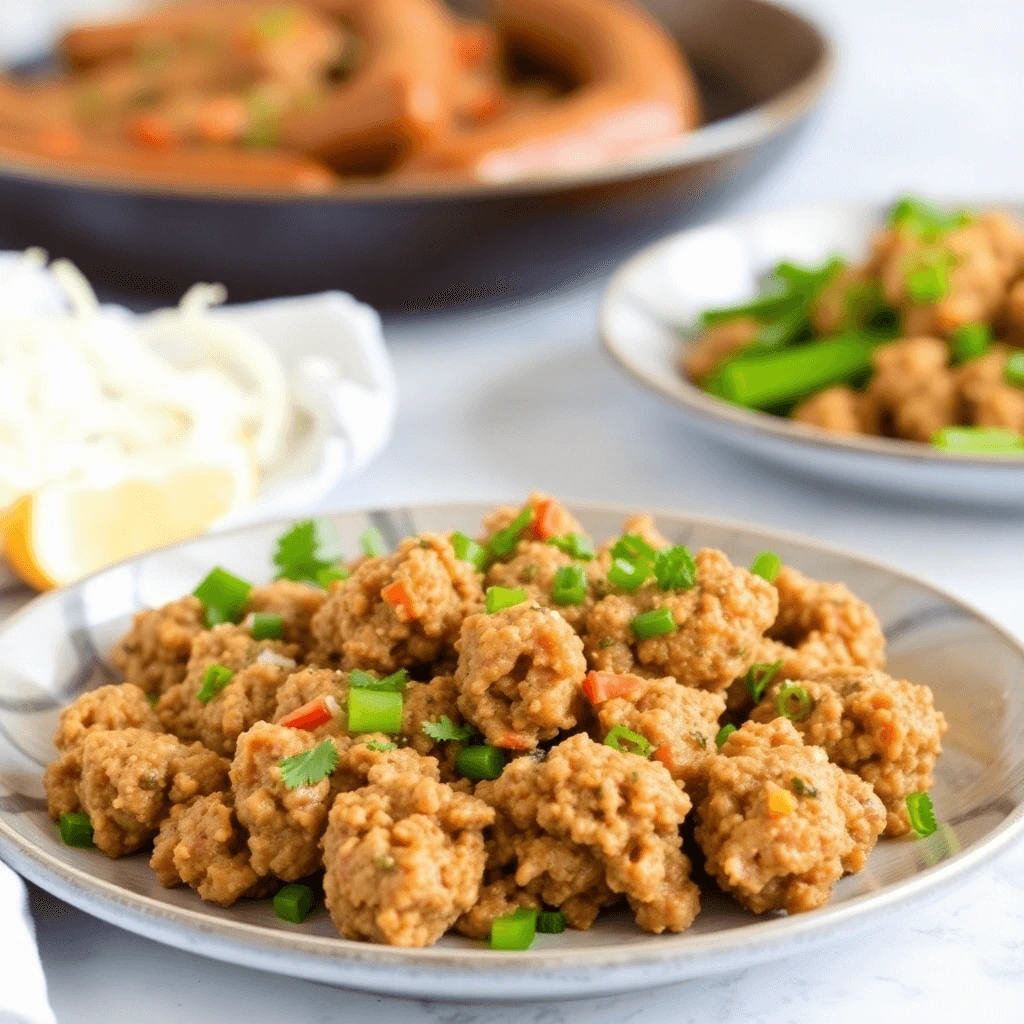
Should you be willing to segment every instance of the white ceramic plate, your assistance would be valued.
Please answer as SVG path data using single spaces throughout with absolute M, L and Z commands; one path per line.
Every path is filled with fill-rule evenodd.
M 970 456 L 943 452 L 921 443 L 864 436 L 844 436 L 775 416 L 736 407 L 703 392 L 679 373 L 680 332 L 691 328 L 701 310 L 741 302 L 756 293 L 761 277 L 781 259 L 815 263 L 836 253 L 858 259 L 865 252 L 867 240 L 882 221 L 887 208 L 876 204 L 807 207 L 738 217 L 674 234 L 639 252 L 614 274 L 603 297 L 600 328 L 606 349 L 627 372 L 669 400 L 699 428 L 736 447 L 806 474 L 837 480 L 848 485 L 904 493 L 920 498 L 1021 506 L 1024 501 L 1024 458 Z M 1017 217 L 1024 217 L 1024 206 L 998 203 Z
M 162 603 L 190 590 L 214 563 L 258 581 L 269 579 L 272 544 L 283 524 L 254 525 L 174 546 L 108 569 L 67 589 L 39 597 L 0 628 L 0 854 L 17 871 L 64 900 L 127 929 L 196 953 L 304 978 L 396 995 L 487 1000 L 582 997 L 650 987 L 794 954 L 879 923 L 972 872 L 1024 830 L 1024 647 L 980 614 L 927 585 L 873 562 L 789 536 L 746 526 L 665 514 L 658 523 L 673 542 L 721 548 L 742 564 L 766 546 L 814 577 L 844 580 L 876 608 L 889 639 L 891 672 L 930 683 L 951 725 L 933 794 L 944 828 L 928 841 L 882 841 L 863 873 L 842 880 L 828 906 L 805 915 L 755 918 L 722 895 L 708 893 L 695 926 L 680 936 L 651 936 L 637 930 L 626 914 L 603 916 L 591 931 L 540 936 L 530 952 L 504 953 L 453 935 L 430 949 L 396 949 L 340 939 L 321 906 L 301 927 L 276 920 L 267 901 L 244 902 L 227 911 L 204 903 L 188 888 L 161 889 L 142 854 L 113 862 L 97 851 L 65 848 L 46 813 L 40 774 L 54 754 L 50 741 L 59 709 L 84 689 L 111 678 L 104 656 L 138 608 Z M 476 530 L 485 506 L 460 504 L 338 514 L 333 517 L 348 551 L 368 524 L 378 526 L 387 541 L 426 530 Z M 599 539 L 617 533 L 626 510 L 575 506 L 583 525 Z

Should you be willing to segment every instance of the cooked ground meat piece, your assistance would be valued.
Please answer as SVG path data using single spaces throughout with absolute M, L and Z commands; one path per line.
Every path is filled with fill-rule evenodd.
M 457 704 L 458 690 L 454 675 L 445 674 L 437 676 L 428 683 L 411 682 L 405 690 L 403 706 L 402 736 L 406 738 L 410 748 L 422 755 L 434 756 L 438 761 L 442 780 L 450 782 L 456 780 L 455 761 L 464 744 L 453 741 L 436 741 L 423 732 L 423 724 L 436 723 L 445 715 L 457 726 L 463 724 L 463 718 Z
M 92 732 L 47 769 L 46 782 L 51 815 L 56 818 L 66 810 L 82 809 L 90 818 L 95 845 L 110 857 L 120 857 L 135 850 L 154 837 L 172 805 L 225 788 L 228 763 L 198 743 L 186 746 L 174 737 L 136 728 Z
M 126 683 L 118 685 L 106 685 L 85 693 L 63 709 L 58 720 L 58 727 L 53 739 L 54 746 L 62 752 L 80 744 L 90 733 L 130 728 L 138 728 L 153 732 L 163 732 L 162 727 L 144 692 L 137 685 Z
M 289 789 L 282 782 L 279 763 L 282 759 L 301 753 L 317 745 L 317 739 L 310 733 L 260 721 L 239 737 L 230 773 L 237 820 L 247 830 L 252 869 L 260 876 L 271 874 L 285 881 L 293 881 L 316 870 L 320 865 L 319 842 L 325 828 L 331 793 L 331 780 L 326 778 L 313 785 Z
M 189 595 L 157 609 L 146 609 L 135 614 L 132 629 L 118 642 L 111 654 L 111 662 L 123 675 L 125 680 L 138 686 L 147 693 L 162 693 L 184 678 L 193 640 L 205 627 L 203 606 L 196 597 Z
M 575 727 L 582 702 L 581 685 L 587 669 L 581 640 L 563 618 L 553 610 L 525 602 L 493 614 L 480 613 L 468 617 L 463 624 L 457 647 L 459 655 L 455 678 L 459 693 L 458 706 L 465 719 L 482 733 L 489 743 L 514 749 L 533 749 L 539 741 L 553 738 L 559 731 Z
M 562 503 L 541 492 L 532 492 L 523 506 L 500 506 L 484 517 L 481 541 L 486 542 L 497 532 L 509 526 L 527 504 L 534 509 L 535 519 L 522 533 L 519 543 L 526 543 L 536 540 L 545 540 L 552 536 L 559 536 L 569 533 L 586 534 L 579 522 Z
M 455 926 L 457 931 L 472 939 L 485 940 L 489 937 L 492 922 L 495 918 L 507 915 L 522 907 L 540 907 L 540 902 L 537 897 L 518 886 L 512 876 L 504 876 L 483 886 L 473 907 L 459 918 Z
M 845 873 L 860 871 L 886 822 L 885 808 L 866 782 L 831 763 L 821 747 L 805 746 L 790 721 L 780 718 L 766 724 L 748 722 L 729 737 L 708 770 L 708 796 L 700 803 L 695 834 L 705 856 L 707 869 L 724 889 L 755 913 L 781 909 L 794 913 L 814 909 L 828 901 L 833 886 Z
M 956 370 L 960 397 L 966 421 L 980 426 L 1004 428 L 1024 432 L 1024 390 L 1008 383 L 1005 378 L 1008 350 L 1002 346 L 996 346 L 984 355 L 966 362 Z
M 323 842 L 325 901 L 334 923 L 344 937 L 410 947 L 426 946 L 434 942 L 477 902 L 485 866 L 483 829 L 494 821 L 494 812 L 482 801 L 438 781 L 436 762 L 431 758 L 419 758 L 422 763 L 411 770 L 388 759 L 368 770 L 367 786 L 339 795 L 333 804 Z
M 945 341 L 931 337 L 909 337 L 877 347 L 873 354 L 874 373 L 866 391 L 865 400 L 873 406 L 883 433 L 906 439 L 929 442 L 936 431 L 955 422 L 957 415 L 957 393 L 955 372 L 949 367 L 949 350 Z
M 185 883 L 190 886 L 205 900 L 227 908 L 244 896 L 267 895 L 267 887 L 251 867 L 246 835 L 234 816 L 231 793 L 213 793 L 183 804 L 175 805 L 160 827 L 150 862 L 160 884 L 169 888 Z
M 690 380 L 700 383 L 710 376 L 725 361 L 753 342 L 760 329 L 758 321 L 748 317 L 738 317 L 707 328 L 684 350 L 681 369 Z
M 781 659 L 783 664 L 777 678 L 815 678 L 843 666 L 881 668 L 885 667 L 885 638 L 876 615 L 869 605 L 840 583 L 815 581 L 790 566 L 782 566 L 774 583 L 778 596 L 778 615 L 767 632 L 768 639 L 777 643 L 762 643 L 755 649 L 756 661 L 769 663 Z
M 931 688 L 892 677 L 880 671 L 849 670 L 845 673 L 814 681 L 800 681 L 813 699 L 813 709 L 807 718 L 794 724 L 806 743 L 822 747 L 832 762 L 866 780 L 888 809 L 886 835 L 903 835 L 910 829 L 904 798 L 910 793 L 929 790 L 933 784 L 933 769 L 941 750 L 941 740 L 948 728 L 943 714 L 935 709 Z M 766 722 L 778 717 L 774 702 L 780 686 L 773 684 L 751 716 L 755 721 Z
M 228 756 L 233 754 L 238 737 L 255 723 L 272 717 L 275 711 L 277 690 L 294 669 L 299 652 L 297 645 L 271 640 L 255 641 L 246 626 L 223 624 L 201 634 L 195 639 L 185 678 L 163 694 L 157 705 L 157 713 L 165 728 L 183 740 L 199 740 L 211 749 Z M 234 673 L 227 685 L 207 702 L 200 702 L 198 695 L 207 669 L 214 664 L 223 665 Z
M 447 538 L 436 533 L 404 539 L 393 554 L 364 560 L 342 584 L 334 586 L 320 611 L 313 618 L 312 631 L 317 648 L 311 659 L 348 669 L 357 668 L 388 673 L 434 662 L 451 652 L 463 620 L 484 605 L 480 578 L 469 563 L 457 559 Z
M 338 737 L 347 736 L 348 681 L 347 674 L 337 670 L 312 667 L 304 667 L 290 674 L 276 691 L 276 703 L 272 720 L 276 723 L 304 705 L 320 697 L 333 697 L 338 709 L 332 720 L 312 731 L 311 735 L 319 739 L 329 736 Z
M 311 620 L 326 600 L 326 592 L 320 588 L 306 583 L 282 579 L 268 585 L 253 587 L 245 608 L 246 613 L 266 613 L 280 615 L 283 621 L 283 638 L 286 642 L 296 644 L 304 651 L 312 647 Z
M 585 642 L 586 658 L 593 669 L 620 673 L 643 671 L 673 676 L 682 684 L 722 692 L 754 662 L 754 647 L 776 616 L 778 596 L 770 583 L 731 563 L 722 552 L 709 548 L 696 552 L 697 582 L 690 590 L 662 591 L 653 583 L 647 583 L 633 594 L 612 594 L 597 602 L 588 620 Z M 638 614 L 661 607 L 670 607 L 678 629 L 667 635 L 638 640 L 629 625 Z
M 606 734 L 613 726 L 620 724 L 644 736 L 655 747 L 654 758 L 666 766 L 674 779 L 683 784 L 692 799 L 695 789 L 700 790 L 705 782 L 708 760 L 715 755 L 715 736 L 718 730 L 718 721 L 725 709 L 725 699 L 717 694 L 681 685 L 674 678 L 648 679 L 635 677 L 635 690 L 627 697 L 610 699 L 599 706 L 598 713 L 602 734 Z
M 691 923 L 699 908 L 699 892 L 689 878 L 690 863 L 680 849 L 679 827 L 690 808 L 690 801 L 662 765 L 596 742 L 580 732 L 553 748 L 542 762 L 526 756 L 513 761 L 496 781 L 479 784 L 476 794 L 492 805 L 515 832 L 505 834 L 517 861 L 515 883 L 541 894 L 545 902 L 560 906 L 570 897 L 596 894 L 597 903 L 608 902 L 604 892 L 625 894 L 646 931 L 681 931 Z M 588 927 L 586 916 L 575 926 Z
M 798 403 L 791 415 L 794 420 L 837 433 L 852 434 L 878 432 L 875 425 L 877 419 L 876 408 L 872 398 L 841 385 L 822 390 Z

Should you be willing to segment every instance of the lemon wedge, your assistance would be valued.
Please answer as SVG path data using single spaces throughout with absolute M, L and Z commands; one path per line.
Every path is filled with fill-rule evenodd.
M 0 516 L 0 531 L 7 560 L 18 576 L 39 590 L 67 584 L 109 564 L 150 549 L 197 535 L 219 518 L 236 512 L 254 496 L 258 474 L 252 453 L 243 445 L 226 445 L 221 448 L 177 457 L 174 461 L 144 467 L 126 463 L 100 477 L 50 483 L 16 499 Z

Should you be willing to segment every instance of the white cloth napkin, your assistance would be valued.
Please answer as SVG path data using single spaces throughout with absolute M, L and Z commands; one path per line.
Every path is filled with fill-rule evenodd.
M 0 1024 L 56 1024 L 56 1019 L 49 1005 L 45 980 L 36 944 L 34 927 L 28 908 L 26 888 L 20 877 L 4 864 L 0 862 Z

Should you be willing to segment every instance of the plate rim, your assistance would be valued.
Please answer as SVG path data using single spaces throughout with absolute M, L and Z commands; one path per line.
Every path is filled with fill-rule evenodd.
M 668 251 L 688 237 L 712 228 L 726 229 L 747 225 L 766 218 L 824 217 L 838 214 L 883 212 L 892 204 L 870 201 L 838 202 L 820 201 L 758 210 L 707 221 L 670 233 L 641 248 L 616 268 L 603 290 L 599 306 L 599 336 L 604 350 L 624 372 L 689 416 L 769 440 L 842 456 L 855 455 L 892 464 L 899 462 L 924 464 L 936 467 L 968 468 L 986 473 L 1013 471 L 1024 475 L 1024 457 L 968 454 L 942 451 L 920 442 L 866 435 L 840 435 L 815 426 L 732 405 L 701 390 L 680 373 L 668 376 L 646 370 L 634 356 L 634 346 L 612 328 L 613 310 L 628 305 L 642 309 L 646 316 L 671 331 L 674 326 L 649 308 L 640 307 L 629 294 L 630 282 L 646 263 L 657 264 Z M 939 195 L 935 201 L 949 206 L 1006 208 L 1024 216 L 1024 204 L 1019 200 L 947 198 Z
M 91 875 L 85 868 L 66 864 L 39 844 L 17 832 L 0 816 L 0 853 L 5 861 L 35 884 L 96 917 L 168 945 L 237 964 L 384 993 L 407 995 L 439 991 L 428 975 L 441 968 L 470 987 L 469 998 L 490 1001 L 507 998 L 508 992 L 493 992 L 493 973 L 532 984 L 538 995 L 521 994 L 523 998 L 546 998 L 572 991 L 577 983 L 560 972 L 599 972 L 604 976 L 587 991 L 599 995 L 635 987 L 622 976 L 661 967 L 656 985 L 779 958 L 799 947 L 823 944 L 872 926 L 908 903 L 928 897 L 973 874 L 1024 834 L 1024 800 L 972 847 L 900 881 L 805 914 L 751 920 L 751 925 L 698 935 L 690 933 L 653 937 L 638 949 L 629 940 L 581 949 L 540 949 L 507 954 L 482 947 L 398 948 L 275 928 L 208 915 L 202 907 L 178 907 Z M 957 608 L 1013 648 L 1024 666 L 1024 641 L 971 603 L 922 578 L 867 555 L 791 531 L 762 527 L 747 521 L 654 508 L 643 510 L 661 519 L 799 545 L 834 558 L 850 560 L 913 585 Z M 147 558 L 207 541 L 294 522 L 294 516 L 257 522 L 171 544 L 103 568 L 68 587 L 38 595 L 0 624 L 0 633 L 66 592 L 86 586 L 93 580 Z M 340 508 L 320 513 L 324 517 L 367 517 L 372 513 L 488 509 L 495 501 L 468 499 Z M 565 499 L 569 509 L 625 516 L 636 513 L 638 507 L 621 503 Z M 408 979 L 386 973 L 404 967 Z M 199 949 L 197 941 L 213 942 L 213 948 Z

